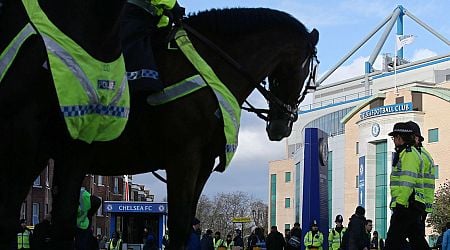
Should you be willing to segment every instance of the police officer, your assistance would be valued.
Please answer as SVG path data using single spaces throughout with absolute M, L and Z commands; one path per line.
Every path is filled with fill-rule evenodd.
M 184 16 L 184 8 L 180 7 L 175 0 L 127 0 L 121 19 L 121 29 L 120 33 L 128 79 L 130 84 L 130 89 L 147 90 L 153 92 L 159 91 L 164 88 L 159 76 L 153 54 L 151 39 L 159 28 L 170 27 L 170 18 L 178 20 Z
M 329 246 L 329 250 L 339 250 L 343 239 L 343 236 L 347 228 L 343 226 L 343 219 L 342 215 L 337 215 L 335 219 L 336 226 L 335 228 L 330 230 L 328 238 Z
M 422 216 L 425 211 L 425 201 L 423 191 L 423 182 L 422 178 L 423 172 L 423 161 L 421 155 L 415 147 L 415 137 L 412 129 L 405 123 L 400 122 L 395 124 L 392 132 L 388 134 L 393 139 L 395 146 L 395 151 L 390 178 L 391 201 L 390 206 L 393 211 L 389 229 L 387 234 L 385 250 L 396 250 L 401 249 L 407 237 L 411 245 L 412 249 L 424 250 L 429 248 L 423 236 L 416 228 L 417 221 L 421 220 Z
M 18 233 L 17 234 L 17 249 L 31 249 L 30 244 L 32 236 L 31 230 L 29 230 L 26 226 L 26 221 L 25 219 L 21 219 L 20 222 L 20 228 Z
M 427 214 L 432 212 L 432 206 L 434 201 L 435 181 L 435 167 L 433 159 L 430 153 L 423 147 L 422 143 L 424 139 L 421 134 L 420 128 L 418 124 L 412 121 L 408 121 L 407 124 L 412 130 L 415 136 L 415 147 L 420 153 L 422 157 L 424 165 L 423 186 L 424 184 L 423 191 L 424 189 L 425 207 L 426 205 L 425 212 L 426 212 L 422 218 L 423 232 L 425 235 L 425 221 Z
M 307 232 L 304 238 L 304 244 L 307 250 L 320 250 L 324 249 L 322 247 L 324 238 L 322 233 L 318 230 L 318 225 L 315 219 L 313 222 L 311 226 L 311 231 Z

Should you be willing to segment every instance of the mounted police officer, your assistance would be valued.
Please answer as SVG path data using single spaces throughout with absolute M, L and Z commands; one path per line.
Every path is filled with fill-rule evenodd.
M 181 19 L 184 15 L 184 8 L 180 7 L 175 0 L 127 0 L 121 20 L 121 29 L 120 33 L 127 73 L 128 80 L 132 89 L 146 90 L 154 92 L 162 90 L 164 86 L 160 80 L 153 54 L 151 39 L 155 34 L 158 29 L 169 27 L 172 21 Z
M 395 153 L 392 165 L 392 171 L 390 177 L 390 187 L 392 200 L 390 206 L 393 211 L 391 218 L 390 226 L 387 234 L 385 250 L 401 249 L 408 238 L 412 248 L 424 250 L 429 248 L 422 234 L 415 225 L 421 220 L 425 210 L 425 201 L 423 189 L 423 161 L 419 151 L 414 147 L 415 143 L 415 137 L 412 129 L 405 123 L 400 122 L 395 124 L 392 132 L 388 134 L 393 139 L 395 146 Z

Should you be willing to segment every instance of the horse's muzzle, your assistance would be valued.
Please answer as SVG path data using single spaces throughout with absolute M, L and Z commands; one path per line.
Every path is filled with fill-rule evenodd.
M 279 141 L 284 138 L 289 136 L 290 135 L 292 131 L 293 121 L 290 119 L 279 119 L 275 120 L 268 121 L 266 128 L 266 129 L 268 136 L 271 141 Z

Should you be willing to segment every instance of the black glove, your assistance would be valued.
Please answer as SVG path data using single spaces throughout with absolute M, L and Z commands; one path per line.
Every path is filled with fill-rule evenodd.
M 178 3 L 177 1 L 171 11 L 174 22 L 176 23 L 182 19 L 185 15 L 185 8 L 180 6 Z

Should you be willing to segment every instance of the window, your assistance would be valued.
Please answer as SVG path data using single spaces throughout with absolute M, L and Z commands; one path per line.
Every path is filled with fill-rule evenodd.
M 404 96 L 399 96 L 401 97 L 396 97 L 395 102 L 396 100 L 396 104 L 404 103 Z
M 376 144 L 376 162 L 375 195 L 375 222 L 380 237 L 385 238 L 387 230 L 387 225 L 388 213 L 387 215 L 388 207 L 388 188 L 387 181 L 388 177 L 387 168 L 388 168 L 387 163 L 388 154 L 387 147 L 387 143 L 388 142 L 384 141 Z
M 114 177 L 114 183 L 113 192 L 114 194 L 118 194 L 119 192 L 119 182 L 118 177 Z
M 356 146 L 355 144 L 356 150 L 356 154 L 359 154 L 359 142 L 356 142 Z
M 48 204 L 45 204 L 44 211 L 44 213 L 46 216 L 49 212 L 48 208 Z
M 35 225 L 39 223 L 39 203 L 33 203 L 32 206 L 32 225 Z
M 97 214 L 95 215 L 99 216 L 102 216 L 103 215 L 102 212 L 102 207 L 101 207 L 97 210 Z M 100 204 L 102 204 L 102 197 L 97 197 L 100 198 L 101 202 Z
M 20 217 L 21 219 L 25 219 L 26 218 L 27 206 L 26 202 L 23 202 L 21 208 Z
M 270 189 L 270 225 L 272 226 L 276 225 L 276 176 L 277 178 L 276 174 L 271 174 Z
M 40 174 L 35 180 L 33 184 L 33 186 L 35 186 L 39 187 L 41 184 Z
M 376 108 L 382 106 L 384 106 L 384 100 L 383 98 L 379 98 L 377 99 L 376 99 L 370 103 L 370 109 Z
M 46 170 L 45 183 L 48 188 L 49 186 L 49 168 L 47 165 Z
M 359 188 L 359 182 L 358 184 L 359 180 L 359 176 L 357 176 L 359 175 L 355 176 L 355 188 Z
M 434 128 L 436 129 L 429 129 L 428 132 L 428 142 L 430 143 L 434 142 L 438 142 L 439 140 L 439 133 L 438 128 Z
M 97 183 L 99 185 L 103 185 L 103 176 L 99 175 L 96 177 L 98 178 Z
M 446 81 L 450 81 L 450 75 L 446 75 L 445 77 Z
M 439 165 L 435 165 L 435 179 L 438 179 L 439 177 Z
M 290 224 L 285 224 L 284 226 L 285 230 L 288 229 L 290 229 Z
M 416 111 L 422 111 L 422 93 L 416 92 L 412 92 L 412 96 L 413 110 Z
M 286 183 L 291 181 L 291 172 L 285 172 L 285 181 Z
M 291 204 L 290 199 L 290 198 L 285 198 L 285 208 L 290 208 L 290 202 Z

